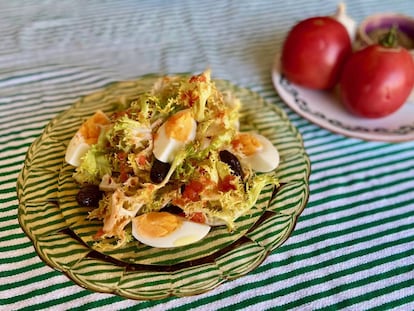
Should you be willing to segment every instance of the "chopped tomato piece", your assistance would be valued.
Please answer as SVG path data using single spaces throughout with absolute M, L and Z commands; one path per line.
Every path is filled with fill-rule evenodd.
M 195 202 L 200 200 L 200 194 L 204 187 L 202 183 L 196 180 L 192 180 L 187 184 L 183 193 L 183 198 Z
M 146 156 L 142 155 L 140 155 L 137 160 L 137 164 L 142 167 L 145 166 L 146 162 L 147 164 L 147 160 Z
M 201 223 L 205 223 L 206 221 L 205 215 L 204 214 L 200 212 L 197 212 L 195 213 L 191 215 L 190 214 L 189 220 L 193 221 L 194 222 Z
M 193 107 L 197 100 L 199 100 L 199 96 L 194 92 L 191 90 L 187 90 L 189 91 L 184 91 L 181 95 L 181 99 L 189 104 L 187 105 L 191 107 Z
M 104 233 L 103 229 L 99 229 L 95 235 L 93 237 L 94 240 L 99 240 L 104 234 Z
M 130 117 L 131 115 L 131 109 L 126 109 L 128 110 L 121 111 L 117 111 L 113 113 L 112 112 L 111 119 L 113 120 L 117 120 L 124 116 L 126 116 Z
M 230 191 L 231 190 L 236 190 L 236 186 L 234 185 L 234 181 L 236 177 L 232 175 L 226 175 L 224 179 L 220 180 L 218 186 L 219 191 L 226 192 Z
M 191 83 L 202 82 L 206 82 L 207 80 L 205 75 L 194 75 L 196 76 L 192 76 L 189 81 Z
M 119 161 L 120 178 L 121 182 L 125 182 L 128 179 L 129 175 L 129 167 L 127 162 L 128 158 L 127 157 L 127 153 L 123 152 L 117 154 Z
M 119 152 L 117 155 L 117 156 L 120 162 L 121 161 L 125 161 L 127 158 L 127 153 L 125 152 Z
M 186 202 L 183 198 L 179 197 L 180 198 L 175 198 L 172 200 L 172 204 L 177 206 L 180 207 L 185 206 Z M 183 216 L 185 215 L 180 215 Z

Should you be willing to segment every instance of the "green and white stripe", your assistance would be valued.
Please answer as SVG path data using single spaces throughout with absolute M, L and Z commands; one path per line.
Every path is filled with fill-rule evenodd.
M 279 48 L 287 31 L 295 22 L 308 16 L 331 14 L 337 5 L 336 1 L 228 1 L 87 1 L 8 1 L 0 0 L 0 148 L 0 310 L 66 309 L 117 310 L 243 310 L 268 309 L 321 310 L 414 310 L 414 142 L 394 144 L 362 141 L 333 134 L 306 121 L 287 108 L 276 94 L 270 79 L 270 70 L 274 55 Z M 196 296 L 139 302 L 114 295 L 94 293 L 76 285 L 61 273 L 50 268 L 39 259 L 30 241 L 22 231 L 17 220 L 18 204 L 16 190 L 16 181 L 29 147 L 41 134 L 49 121 L 68 108 L 82 96 L 99 90 L 110 82 L 130 79 L 149 73 L 199 72 L 207 66 L 211 66 L 214 77 L 230 80 L 233 84 L 249 88 L 286 113 L 293 125 L 299 130 L 312 165 L 309 202 L 300 217 L 291 237 L 268 256 L 262 264 L 246 275 L 224 283 L 212 291 Z M 359 22 L 366 16 L 377 12 L 396 11 L 414 16 L 414 7 L 410 1 L 348 0 L 348 12 Z M 45 215 L 54 215 L 54 205 L 43 205 Z M 132 286 L 136 279 L 125 279 L 125 286 Z

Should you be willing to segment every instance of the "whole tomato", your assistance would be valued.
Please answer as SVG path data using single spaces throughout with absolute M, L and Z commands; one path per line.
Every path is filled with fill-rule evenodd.
M 342 102 L 351 112 L 362 117 L 377 118 L 386 116 L 394 112 L 404 104 L 413 88 L 414 84 L 414 63 L 413 58 L 407 50 L 401 47 L 393 48 L 385 47 L 379 44 L 375 44 L 367 47 L 354 53 L 345 64 L 342 73 L 339 84 L 340 96 Z
M 327 16 L 325 17 L 314 17 L 301 21 L 293 27 L 287 36 L 282 49 L 281 62 L 281 69 L 286 78 L 292 82 L 313 89 L 325 90 L 332 88 L 338 81 L 341 69 L 345 60 L 352 52 L 351 40 L 345 27 L 339 22 L 333 18 Z

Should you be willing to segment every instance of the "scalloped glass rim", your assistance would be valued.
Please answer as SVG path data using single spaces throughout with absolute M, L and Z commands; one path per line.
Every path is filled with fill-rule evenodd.
M 288 239 L 296 224 L 297 219 L 307 204 L 309 193 L 310 162 L 304 148 L 302 139 L 296 128 L 290 123 L 286 115 L 274 105 L 267 103 L 256 93 L 223 80 L 214 80 L 220 91 L 232 91 L 243 103 L 241 122 L 245 130 L 256 130 L 269 138 L 280 151 L 281 163 L 276 173 L 282 185 L 276 189 L 268 188 L 263 190 L 250 220 L 247 216 L 240 219 L 242 229 L 233 235 L 223 236 L 222 232 L 217 240 L 213 229 L 213 237 L 208 240 L 211 247 L 201 244 L 179 248 L 180 256 L 173 251 L 150 248 L 141 249 L 148 257 L 137 256 L 133 245 L 119 251 L 104 253 L 83 238 L 89 231 L 78 230 L 76 225 L 86 212 L 79 207 L 73 207 L 73 183 L 70 172 L 64 161 L 66 145 L 85 117 L 92 114 L 96 109 L 111 110 L 112 104 L 122 96 L 127 96 L 148 90 L 159 76 L 147 75 L 136 80 L 113 83 L 102 90 L 83 97 L 70 108 L 52 120 L 39 138 L 34 141 L 27 153 L 25 163 L 18 177 L 17 190 L 19 201 L 18 216 L 21 227 L 31 240 L 40 258 L 49 266 L 64 273 L 77 284 L 92 291 L 116 294 L 126 298 L 145 300 L 159 299 L 171 296 L 186 296 L 199 294 L 211 290 L 222 283 L 245 275 L 261 264 L 266 257 Z M 65 211 L 68 203 L 70 214 Z M 162 258 L 155 262 L 153 258 Z

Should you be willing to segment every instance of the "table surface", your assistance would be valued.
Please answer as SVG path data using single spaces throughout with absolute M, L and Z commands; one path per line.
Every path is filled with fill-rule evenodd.
M 329 15 L 336 9 L 337 1 L 265 1 L 52 1 L 0 1 L 0 310 L 66 309 L 151 310 L 262 310 L 273 308 L 284 310 L 339 310 L 414 310 L 414 142 L 395 143 L 371 142 L 334 134 L 303 119 L 287 107 L 278 96 L 272 84 L 270 72 L 274 56 L 279 49 L 288 30 L 299 20 L 315 15 Z M 151 73 L 200 72 L 208 66 L 213 70 L 213 76 L 229 80 L 235 84 L 252 89 L 285 112 L 301 134 L 312 165 L 309 201 L 291 237 L 256 269 L 246 276 L 225 283 L 210 292 L 195 296 L 154 301 L 136 301 L 109 294 L 94 293 L 75 284 L 64 275 L 43 263 L 19 225 L 17 217 L 18 201 L 16 193 L 16 181 L 29 147 L 52 118 L 69 107 L 80 97 L 101 88 L 112 81 L 125 80 Z M 356 0 L 347 2 L 348 11 L 358 23 L 366 16 L 374 13 L 392 11 L 414 16 L 413 1 Z

